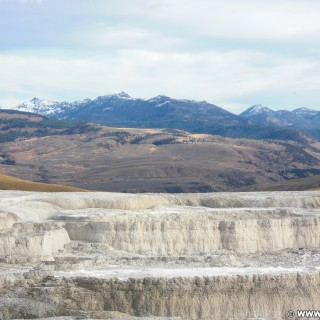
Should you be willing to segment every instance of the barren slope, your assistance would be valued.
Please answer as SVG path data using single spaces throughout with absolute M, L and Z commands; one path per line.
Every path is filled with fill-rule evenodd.
M 6 175 L 0 174 L 0 190 L 14 190 L 29 191 L 52 192 L 68 192 L 85 191 L 85 190 L 77 188 L 59 185 L 40 183 L 33 182 L 20 179 L 16 178 Z
M 193 192 L 226 191 L 252 184 L 274 182 L 320 172 L 320 149 L 316 142 L 309 146 L 292 143 L 225 138 L 203 134 L 192 134 L 178 130 L 150 129 L 121 129 L 102 127 L 97 127 L 88 132 L 32 138 L 8 143 L 1 147 L 4 159 L 0 167 L 0 172 L 28 180 L 74 186 L 87 189 L 123 192 Z
M 296 179 L 274 183 L 261 184 L 243 187 L 238 190 L 241 191 L 288 191 L 301 190 L 299 191 L 308 190 L 312 190 L 319 189 L 320 187 L 320 176 L 316 175 L 311 177 Z

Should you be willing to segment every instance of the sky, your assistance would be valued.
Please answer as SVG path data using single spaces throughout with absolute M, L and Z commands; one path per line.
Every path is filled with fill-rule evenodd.
M 124 91 L 136 98 L 150 98 L 160 94 L 179 99 L 206 100 L 234 113 L 238 113 L 255 104 L 261 104 L 276 110 L 303 107 L 320 110 L 320 0 L 314 0 L 123 0 L 0 0 L 0 106 L 10 108 L 35 97 L 61 101 L 74 101 Z

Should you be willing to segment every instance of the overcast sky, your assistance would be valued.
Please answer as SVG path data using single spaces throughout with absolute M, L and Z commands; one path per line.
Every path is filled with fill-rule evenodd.
M 262 104 L 275 109 L 291 109 L 305 107 L 320 110 L 320 0 L 119 0 L 0 0 L 0 107 L 11 107 L 34 97 L 71 101 L 124 91 L 134 97 L 149 98 L 161 94 L 184 99 L 205 100 L 237 113 L 254 104 Z

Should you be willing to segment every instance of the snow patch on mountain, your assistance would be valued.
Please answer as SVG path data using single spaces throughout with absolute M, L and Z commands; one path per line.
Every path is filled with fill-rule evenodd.
M 56 107 L 59 103 L 59 102 L 51 100 L 45 99 L 40 99 L 35 97 L 29 101 L 25 102 L 21 104 L 17 107 L 17 110 L 26 112 L 37 113 L 44 115 L 49 115 L 47 116 L 53 115 L 56 111 Z
M 146 101 L 153 103 L 158 103 L 158 104 L 168 101 L 173 100 L 169 97 L 164 95 L 159 95 L 157 96 L 149 99 Z
M 134 101 L 138 100 L 135 98 L 133 98 L 128 94 L 122 91 L 117 93 L 100 96 L 93 100 L 87 99 L 71 102 L 59 102 L 47 99 L 40 99 L 36 97 L 29 101 L 25 102 L 20 105 L 16 107 L 17 110 L 27 112 L 36 113 L 44 116 L 53 117 L 57 117 L 61 119 L 66 118 L 66 114 L 73 111 L 80 110 L 84 108 L 90 108 L 90 104 L 97 106 L 103 106 L 108 107 L 105 105 L 109 102 Z
M 319 114 L 320 114 L 320 111 L 313 110 L 308 108 L 302 107 L 303 108 L 299 108 L 292 111 L 292 113 L 296 114 L 297 115 L 306 116 L 304 115 L 311 116 L 315 116 Z
M 170 101 L 166 101 L 162 103 L 156 105 L 157 108 L 164 106 L 170 103 Z
M 256 105 L 255 105 L 247 109 L 244 113 L 252 115 L 256 114 L 267 113 L 274 113 L 274 111 L 260 104 Z
M 112 99 L 130 100 L 136 100 L 136 99 L 132 97 L 128 94 L 125 92 L 122 91 L 117 93 L 105 95 L 104 96 L 100 96 L 96 99 L 93 101 L 97 100 L 101 100 Z

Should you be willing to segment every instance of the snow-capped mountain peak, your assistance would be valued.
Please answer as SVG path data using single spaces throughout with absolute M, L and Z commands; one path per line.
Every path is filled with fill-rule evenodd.
M 104 105 L 108 101 L 112 100 L 119 101 L 133 101 L 137 99 L 133 98 L 128 94 L 122 91 L 117 93 L 100 96 L 93 100 L 89 99 L 85 99 L 80 101 L 68 102 L 59 102 L 47 99 L 40 99 L 35 97 L 29 101 L 23 103 L 16 107 L 17 110 L 27 112 L 37 113 L 46 116 L 52 116 L 63 117 L 63 113 L 69 111 L 81 108 L 91 103 L 95 103 L 98 105 Z
M 320 118 L 320 111 L 312 110 L 304 107 L 296 109 L 292 111 L 284 110 L 273 111 L 260 105 L 254 106 L 241 113 L 240 115 L 246 118 L 264 125 L 275 125 L 279 127 L 284 127 L 289 128 L 295 130 L 300 130 L 318 139 L 320 135 L 318 131 Z
M 123 91 L 116 93 L 112 95 L 112 96 L 124 99 L 133 99 L 130 95 Z
M 246 115 L 244 116 L 260 114 L 264 113 L 265 114 L 269 114 L 274 113 L 274 111 L 260 104 L 258 104 L 251 107 L 244 111 L 241 115 Z
M 123 91 L 115 93 L 112 94 L 109 94 L 101 96 L 100 96 L 96 99 L 103 100 L 112 98 L 119 99 L 129 100 L 133 100 L 135 99 L 130 96 L 130 95 Z
M 300 108 L 299 108 L 292 111 L 294 114 L 302 116 L 308 115 L 310 116 L 314 116 L 320 113 L 319 112 L 319 111 L 314 110 L 304 107 Z
M 54 113 L 55 111 L 55 106 L 59 104 L 57 101 L 50 100 L 46 99 L 40 99 L 36 97 L 35 97 L 29 101 L 25 102 L 21 104 L 17 107 L 17 110 L 21 111 L 37 113 L 45 115 L 50 115 Z
M 37 106 L 48 106 L 59 103 L 56 101 L 45 99 L 40 99 L 36 97 L 35 97 L 29 101 L 27 101 L 21 104 L 19 107 L 22 106 L 28 106 L 32 107 Z
M 163 95 L 158 95 L 154 97 L 146 100 L 149 102 L 152 103 L 164 103 L 162 102 L 173 100 L 173 99 L 167 96 Z
M 58 103 L 59 102 L 51 100 L 45 99 L 40 99 L 36 97 L 35 97 L 29 101 L 34 104 L 41 104 L 50 105 Z

